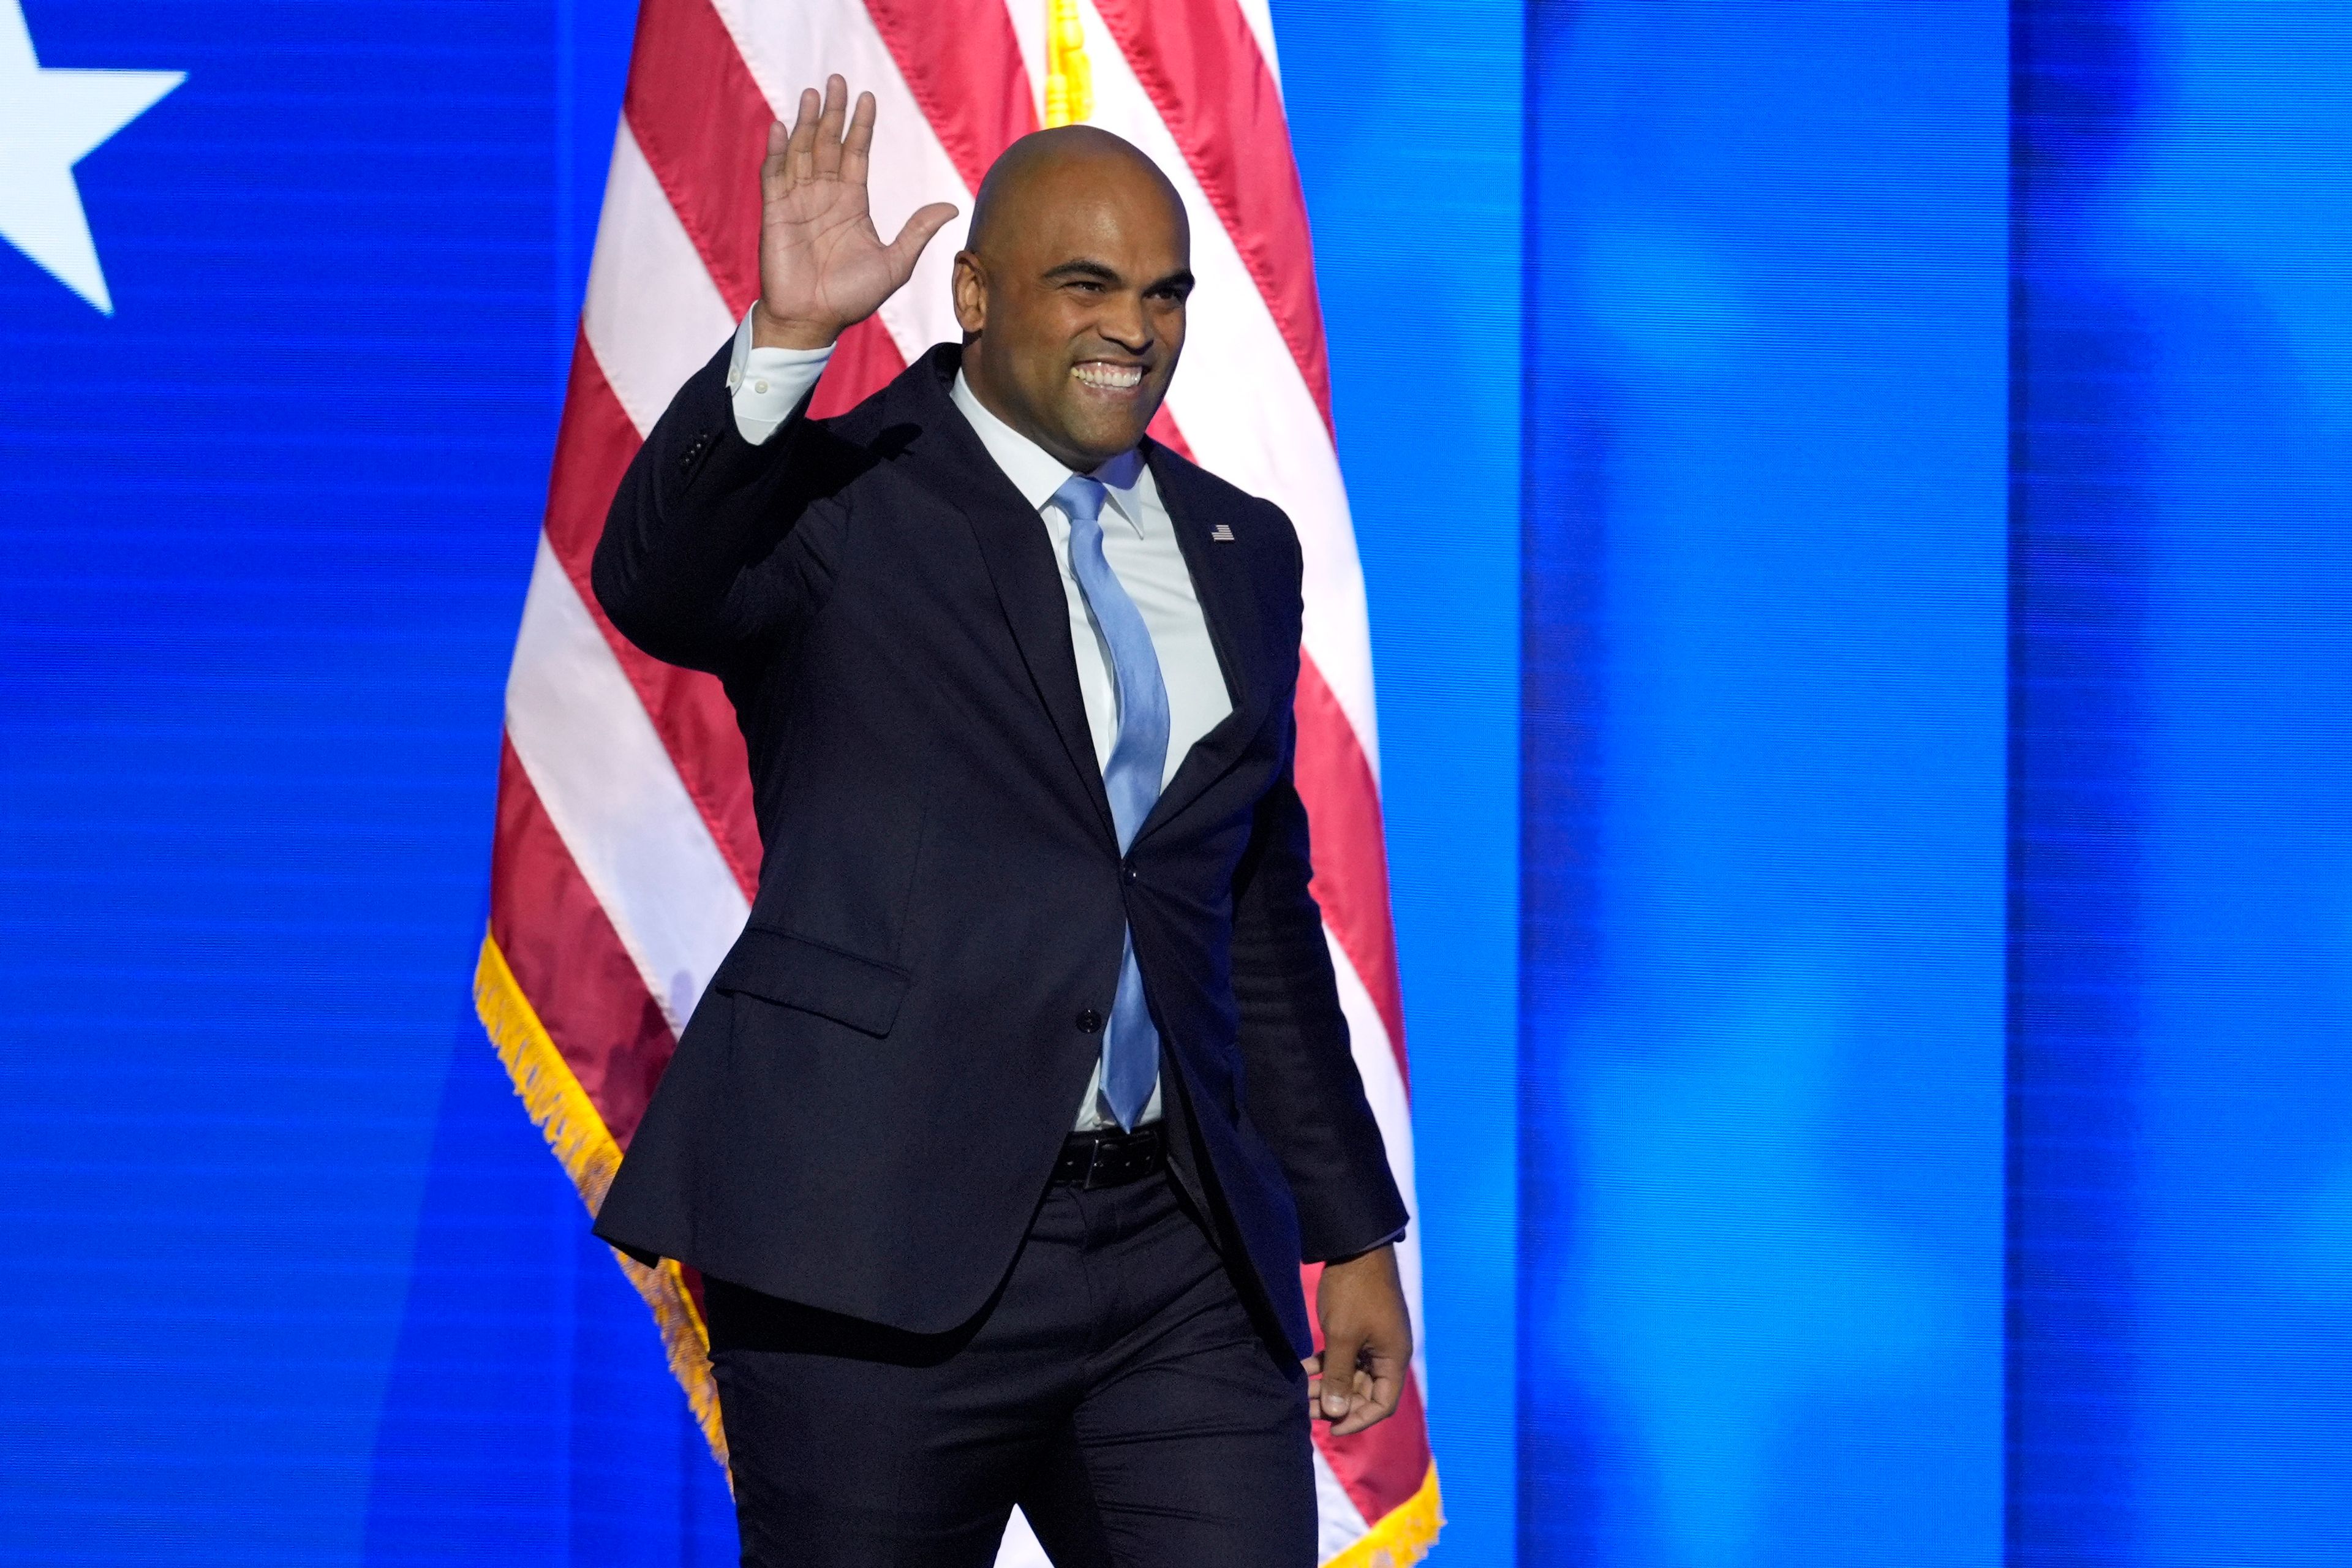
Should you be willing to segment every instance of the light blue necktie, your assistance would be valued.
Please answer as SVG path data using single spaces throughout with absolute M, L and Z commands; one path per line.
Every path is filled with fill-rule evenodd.
M 1100 480 L 1073 475 L 1053 496 L 1069 520 L 1071 567 L 1108 648 L 1118 698 L 1117 737 L 1103 775 L 1121 854 L 1125 855 L 1160 793 L 1171 726 L 1167 695 L 1154 646 L 1139 612 L 1106 560 L 1099 515 L 1108 493 Z M 1147 1005 L 1130 931 L 1126 934 L 1121 968 L 1102 1047 L 1101 1088 L 1121 1127 L 1131 1131 L 1149 1101 L 1158 1074 L 1159 1039 Z

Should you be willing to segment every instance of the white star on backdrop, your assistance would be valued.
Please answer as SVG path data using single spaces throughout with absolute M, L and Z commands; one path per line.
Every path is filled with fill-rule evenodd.
M 38 66 L 19 0 L 0 0 L 0 236 L 102 312 L 112 315 L 112 302 L 73 173 L 73 165 L 183 82 L 184 71 L 44 69 Z

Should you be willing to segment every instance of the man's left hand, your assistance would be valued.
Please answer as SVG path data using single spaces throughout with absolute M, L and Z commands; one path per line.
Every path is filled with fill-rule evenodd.
M 1324 1265 L 1318 1294 L 1318 1310 L 1326 1347 L 1320 1356 L 1307 1359 L 1310 1405 L 1318 1418 L 1329 1420 L 1333 1436 L 1345 1436 L 1369 1427 L 1392 1415 L 1398 1405 L 1412 1355 L 1412 1331 L 1391 1245 L 1383 1245 L 1358 1257 Z

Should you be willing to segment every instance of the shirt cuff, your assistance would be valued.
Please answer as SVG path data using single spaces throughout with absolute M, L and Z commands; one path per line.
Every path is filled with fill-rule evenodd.
M 752 314 L 747 310 L 735 336 L 727 381 L 738 432 L 749 445 L 761 446 L 783 425 L 816 383 L 834 352 L 831 347 L 813 350 L 760 347 L 752 345 Z

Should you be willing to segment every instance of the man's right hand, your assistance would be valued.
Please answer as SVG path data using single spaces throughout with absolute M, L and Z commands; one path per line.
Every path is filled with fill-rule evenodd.
M 788 132 L 781 120 L 772 124 L 761 175 L 761 298 L 753 310 L 753 343 L 761 347 L 812 349 L 829 347 L 845 330 L 871 314 L 908 279 L 925 246 L 958 211 L 947 203 L 928 205 L 910 216 L 896 239 L 885 246 L 874 226 L 868 205 L 867 172 L 877 105 L 871 93 L 860 93 L 853 113 L 848 112 L 846 81 L 838 74 L 828 79 L 822 100 L 814 89 L 803 90 L 796 121 Z

